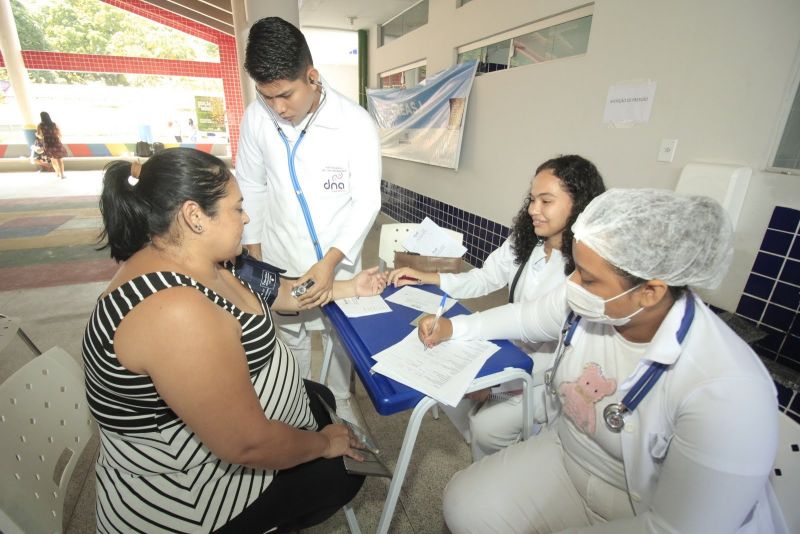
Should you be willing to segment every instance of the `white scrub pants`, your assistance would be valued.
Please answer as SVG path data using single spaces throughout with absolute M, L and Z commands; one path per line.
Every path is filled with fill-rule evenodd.
M 505 448 L 519 441 L 522 431 L 522 419 L 523 413 L 522 394 L 503 400 L 489 400 L 481 405 L 465 397 L 455 408 L 440 404 L 440 409 L 444 412 L 464 438 L 471 445 L 473 461 L 479 460 L 483 457 Z
M 469 415 L 469 425 L 473 460 L 476 461 L 516 443 L 520 440 L 523 428 L 523 396 L 519 394 L 506 399 L 498 400 L 489 399 L 483 405 L 473 408 Z
M 350 381 L 352 370 L 352 363 L 335 336 L 331 336 L 327 328 L 320 331 L 322 336 L 323 352 L 327 344 L 333 342 L 333 351 L 326 383 L 337 400 L 345 400 L 350 398 Z M 319 377 L 311 377 L 311 336 L 304 323 L 299 330 L 279 326 L 278 330 L 283 341 L 291 350 L 300 368 L 302 378 L 318 381 Z
M 633 512 L 627 492 L 611 486 L 580 467 L 564 451 L 554 429 L 546 428 L 539 434 L 482 459 L 454 475 L 445 489 L 443 503 L 445 521 L 453 534 L 470 533 L 550 533 L 572 528 L 586 527 L 607 520 L 633 516 Z

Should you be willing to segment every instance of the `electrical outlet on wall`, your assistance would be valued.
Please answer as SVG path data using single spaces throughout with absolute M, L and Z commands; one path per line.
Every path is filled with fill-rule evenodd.
M 660 146 L 658 155 L 657 160 L 663 162 L 672 162 L 673 160 L 677 145 L 678 139 L 663 139 Z

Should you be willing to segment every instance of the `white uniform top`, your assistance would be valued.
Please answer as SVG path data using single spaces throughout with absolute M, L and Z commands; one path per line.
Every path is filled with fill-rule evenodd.
M 778 433 L 776 392 L 771 377 L 753 351 L 694 295 L 696 306 L 695 318 L 682 345 L 677 344 L 675 335 L 684 313 L 686 296 L 677 302 L 666 316 L 632 375 L 618 381 L 621 395 L 628 391 L 652 360 L 671 366 L 626 420 L 620 436 L 626 486 L 636 516 L 591 527 L 593 532 L 722 532 L 755 533 L 785 532 L 785 524 L 768 480 L 777 448 Z M 526 303 L 512 304 L 453 320 L 455 339 L 522 339 L 533 341 L 557 338 L 568 311 L 565 286 L 538 300 Z M 554 378 L 559 396 L 551 396 L 543 386 L 538 401 L 548 403 L 549 422 L 559 424 L 563 416 L 575 418 L 568 415 L 562 387 L 589 364 L 611 365 L 618 349 L 605 341 L 614 334 L 613 327 L 582 320 Z M 607 403 L 604 398 L 594 405 L 595 425 L 604 424 L 601 413 Z M 602 383 L 595 375 L 592 384 Z
M 440 273 L 440 287 L 451 296 L 458 299 L 480 297 L 506 286 L 510 289 L 519 266 L 516 261 L 512 247 L 512 238 L 509 238 L 488 256 L 481 268 L 476 268 L 464 273 Z M 535 246 L 515 288 L 514 302 L 528 301 L 543 295 L 558 286 L 565 279 L 563 258 L 559 250 L 552 250 L 550 259 L 546 260 L 544 246 Z
M 308 204 L 323 255 L 332 247 L 339 249 L 345 256 L 337 270 L 337 279 L 347 270 L 346 279 L 360 267 L 360 255 L 364 240 L 380 208 L 381 157 L 379 139 L 374 122 L 365 110 L 336 92 L 323 80 L 326 96 L 317 115 L 296 151 L 295 164 L 297 177 Z M 263 104 L 257 100 L 247 107 L 242 123 L 236 163 L 236 174 L 244 199 L 243 206 L 252 221 L 244 229 L 243 244 L 261 243 L 263 260 L 288 271 L 287 276 L 295 277 L 304 274 L 318 259 L 290 176 L 286 148 Z M 308 117 L 297 128 L 277 117 L 278 123 L 289 139 L 290 148 L 294 146 Z
M 488 294 L 505 286 L 510 290 L 518 268 L 512 246 L 514 241 L 510 238 L 488 256 L 481 268 L 475 268 L 463 273 L 440 273 L 440 287 L 449 295 L 458 299 L 479 297 Z M 559 250 L 553 249 L 548 261 L 543 246 L 535 246 L 522 272 L 515 289 L 514 302 L 526 302 L 542 296 L 564 283 L 566 276 L 564 272 L 564 259 Z M 528 354 L 532 356 L 536 354 L 534 366 L 534 384 L 542 383 L 543 371 L 551 364 L 557 342 L 529 343 L 516 340 L 517 345 Z

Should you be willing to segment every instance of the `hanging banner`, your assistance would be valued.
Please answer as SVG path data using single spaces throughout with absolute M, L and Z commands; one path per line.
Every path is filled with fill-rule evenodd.
M 368 110 L 378 125 L 383 156 L 398 158 L 433 165 L 457 169 L 458 165 L 468 99 L 476 71 L 477 61 L 469 61 L 426 78 L 420 85 L 407 89 L 367 89 Z

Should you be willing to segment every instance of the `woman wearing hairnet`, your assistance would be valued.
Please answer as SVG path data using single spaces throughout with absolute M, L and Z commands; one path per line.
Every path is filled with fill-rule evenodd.
M 715 288 L 727 272 L 732 254 L 732 229 L 723 208 L 710 198 L 682 196 L 667 190 L 613 189 L 595 198 L 573 224 L 575 270 L 562 287 L 536 301 L 508 305 L 482 313 L 439 320 L 433 333 L 431 317 L 420 323 L 421 338 L 428 346 L 449 338 L 559 340 L 561 345 L 536 404 L 536 421 L 547 425 L 539 434 L 481 460 L 453 476 L 444 493 L 444 515 L 451 532 L 736 533 L 785 532 L 785 525 L 768 481 L 777 446 L 777 401 L 772 379 L 752 350 L 712 313 L 688 287 Z

